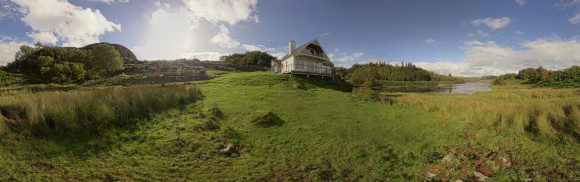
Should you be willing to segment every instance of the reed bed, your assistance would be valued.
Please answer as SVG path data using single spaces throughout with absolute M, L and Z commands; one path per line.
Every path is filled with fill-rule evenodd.
M 478 93 L 471 95 L 427 94 L 408 94 L 404 96 L 393 98 L 395 102 L 407 105 L 419 107 L 435 112 L 439 112 L 448 115 L 449 117 L 471 122 L 485 124 L 501 132 L 524 134 L 531 134 L 552 139 L 558 139 L 561 141 L 580 142 L 580 89 L 539 89 L 523 88 L 497 87 L 495 91 L 490 92 Z
M 34 93 L 30 91 L 21 91 L 4 93 L 0 97 L 0 134 L 12 133 L 37 136 L 62 135 L 96 135 L 107 129 L 130 126 L 140 119 L 146 118 L 155 113 L 171 108 L 182 106 L 202 98 L 200 90 L 196 88 L 189 88 L 181 86 L 140 85 L 142 86 L 97 88 L 83 91 L 55 91 Z

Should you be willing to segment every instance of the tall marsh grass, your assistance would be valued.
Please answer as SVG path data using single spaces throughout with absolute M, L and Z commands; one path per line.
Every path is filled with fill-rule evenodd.
M 501 132 L 505 132 L 523 134 L 529 134 L 562 141 L 580 142 L 580 90 L 576 89 L 531 89 L 522 87 L 506 86 L 501 86 L 490 92 L 478 93 L 471 95 L 427 94 L 409 94 L 402 97 L 393 98 L 398 103 L 419 107 L 435 112 L 439 112 L 448 115 L 449 117 L 471 122 L 485 124 Z
M 97 88 L 86 91 L 59 91 L 34 93 L 27 91 L 22 91 L 6 93 L 0 96 L 0 134 L 12 133 L 27 134 L 37 136 L 60 135 L 96 135 L 104 130 L 116 127 L 124 127 L 129 126 L 139 119 L 148 117 L 151 113 L 155 113 L 170 108 L 181 106 L 199 99 L 203 96 L 199 89 L 180 86 L 164 86 L 142 85 L 143 86 Z

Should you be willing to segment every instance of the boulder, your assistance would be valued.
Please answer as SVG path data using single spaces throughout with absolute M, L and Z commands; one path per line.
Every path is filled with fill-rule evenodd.
M 443 157 L 442 160 L 444 162 L 452 162 L 450 161 L 454 158 L 454 154 L 453 153 L 449 153 Z
M 219 153 L 225 155 L 225 156 L 234 157 L 239 157 L 240 155 L 238 147 L 231 143 L 230 143 L 224 148 L 219 150 Z
M 475 171 L 473 171 L 473 174 L 477 180 L 478 181 L 482 182 L 484 181 L 488 181 L 489 177 L 479 172 Z

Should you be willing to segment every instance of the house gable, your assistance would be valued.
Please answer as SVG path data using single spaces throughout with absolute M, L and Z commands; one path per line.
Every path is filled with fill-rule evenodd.
M 318 40 L 317 39 L 313 39 L 303 44 L 299 47 L 294 50 L 291 54 L 287 55 L 280 60 L 283 61 L 288 58 L 292 56 L 300 55 L 304 55 L 311 56 L 326 60 L 330 62 L 330 60 L 328 56 L 325 52 L 322 46 Z M 320 51 L 315 54 L 309 54 L 310 50 L 315 50 Z

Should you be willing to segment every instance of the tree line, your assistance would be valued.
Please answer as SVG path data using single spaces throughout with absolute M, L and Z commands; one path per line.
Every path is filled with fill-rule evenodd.
M 23 74 L 27 81 L 31 83 L 79 83 L 86 80 L 110 76 L 121 73 L 124 68 L 124 63 L 119 52 L 113 46 L 105 44 L 100 44 L 93 46 L 88 50 L 70 47 L 48 46 L 38 43 L 33 46 L 24 45 L 20 47 L 20 50 L 16 53 L 15 60 L 4 67 L 3 70 L 10 73 Z
M 374 87 L 383 85 L 387 82 L 394 81 L 451 81 L 456 82 L 462 79 L 448 75 L 442 75 L 431 72 L 418 67 L 410 63 L 401 63 L 401 65 L 393 65 L 385 63 L 370 63 L 368 64 L 356 64 L 349 68 L 337 67 L 333 70 L 335 77 L 345 80 L 355 86 Z
M 206 66 L 210 67 L 214 69 L 227 70 L 255 71 L 258 70 L 267 70 L 271 66 L 271 61 L 277 59 L 266 52 L 256 51 L 250 51 L 242 54 L 238 53 L 230 55 L 220 57 L 220 61 L 208 61 L 204 62 Z
M 515 73 L 511 73 L 505 74 L 500 76 L 494 80 L 494 84 L 504 84 L 508 80 L 512 80 L 516 79 L 523 80 L 527 83 L 542 87 L 570 88 L 575 88 L 580 87 L 580 66 L 573 66 L 567 69 L 556 71 L 551 71 L 546 69 L 542 67 L 534 68 L 528 68 L 520 70 L 517 74 Z

